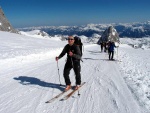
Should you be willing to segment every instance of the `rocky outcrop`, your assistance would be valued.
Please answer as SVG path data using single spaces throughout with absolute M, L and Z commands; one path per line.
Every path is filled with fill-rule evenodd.
M 98 42 L 98 43 L 111 41 L 115 42 L 119 42 L 119 35 L 116 30 L 113 26 L 111 26 L 107 28 L 103 33 Z
M 5 15 L 1 7 L 0 8 L 0 31 L 6 31 L 14 33 L 17 33 L 17 30 L 16 30 L 12 27 L 10 23 L 5 16 Z

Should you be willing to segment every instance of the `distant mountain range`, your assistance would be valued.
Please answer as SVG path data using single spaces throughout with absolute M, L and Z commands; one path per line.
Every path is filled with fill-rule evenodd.
M 127 37 L 136 38 L 149 37 L 150 35 L 150 21 L 145 22 L 127 23 L 122 24 L 124 23 L 114 24 L 116 23 L 108 24 L 90 24 L 79 26 L 48 26 L 32 27 L 22 28 L 18 28 L 19 31 L 26 31 L 39 30 L 43 31 L 47 33 L 51 36 L 58 35 L 76 35 L 80 36 L 83 35 L 89 37 L 90 37 L 94 34 L 97 34 L 102 35 L 102 34 L 109 26 L 113 26 L 117 31 L 119 35 L 119 37 Z

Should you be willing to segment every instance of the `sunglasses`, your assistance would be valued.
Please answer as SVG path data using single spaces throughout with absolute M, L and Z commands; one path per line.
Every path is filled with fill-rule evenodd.
M 66 40 L 73 40 L 75 39 L 69 38 Z

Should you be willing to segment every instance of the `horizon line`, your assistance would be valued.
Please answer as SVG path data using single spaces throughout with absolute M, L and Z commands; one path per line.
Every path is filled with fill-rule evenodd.
M 150 23 L 150 20 L 145 21 L 139 22 L 140 21 L 136 22 L 118 22 L 114 23 L 116 22 L 108 23 L 91 23 L 80 25 L 47 25 L 35 26 L 21 27 L 13 27 L 16 29 L 23 29 L 30 28 L 34 28 L 37 27 L 35 28 L 40 27 L 75 27 L 82 26 L 86 26 L 91 24 L 92 26 L 92 24 L 95 25 L 103 25 L 116 24 L 132 24 L 139 23 L 143 23 L 147 22 Z

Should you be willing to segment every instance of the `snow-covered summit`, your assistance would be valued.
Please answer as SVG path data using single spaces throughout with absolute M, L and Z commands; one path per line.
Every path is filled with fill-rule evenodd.
M 32 37 L 41 38 L 50 38 L 49 34 L 46 33 L 46 32 L 39 30 L 34 30 L 32 31 L 28 31 L 26 32 L 22 31 L 18 32 L 23 35 Z

